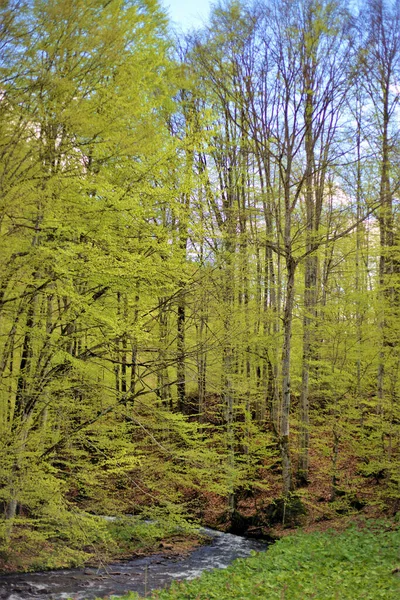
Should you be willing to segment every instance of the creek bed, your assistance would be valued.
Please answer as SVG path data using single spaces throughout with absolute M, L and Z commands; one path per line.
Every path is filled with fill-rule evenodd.
M 252 551 L 266 551 L 268 543 L 260 540 L 256 540 L 204 528 L 201 532 L 210 537 L 210 543 L 195 550 L 185 557 L 167 556 L 158 554 L 143 558 L 138 558 L 108 565 L 103 568 L 89 568 L 47 571 L 21 574 L 10 574 L 0 575 L 0 600 L 65 600 L 69 598 L 76 600 L 92 600 L 97 597 L 120 596 L 134 590 L 143 596 L 152 590 L 168 586 L 172 581 L 192 579 L 199 576 L 203 571 L 218 568 L 225 568 L 236 558 L 249 556 Z

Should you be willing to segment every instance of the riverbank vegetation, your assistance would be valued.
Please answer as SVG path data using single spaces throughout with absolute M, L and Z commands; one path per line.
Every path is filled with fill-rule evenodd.
M 210 600 L 214 598 L 220 600 L 285 600 L 302 600 L 316 598 L 320 600 L 353 600 L 361 598 L 367 600 L 397 600 L 400 593 L 399 561 L 400 529 L 388 529 L 388 522 L 372 522 L 362 530 L 354 527 L 340 533 L 333 531 L 295 534 L 282 539 L 271 546 L 267 553 L 258 553 L 250 558 L 237 560 L 225 570 L 216 570 L 202 574 L 201 578 L 188 582 L 173 583 L 169 590 L 157 591 L 148 597 L 160 600 Z M 133 593 L 125 599 L 140 598 Z
M 155 554 L 182 556 L 202 544 L 206 543 L 208 539 L 199 533 L 198 529 L 185 522 L 179 525 L 173 520 L 165 520 L 161 523 L 145 521 L 141 518 L 123 517 L 113 520 L 70 511 L 59 518 L 42 520 L 15 519 L 10 546 L 7 551 L 7 559 L 3 567 L 3 572 L 14 572 L 23 571 L 27 572 L 59 569 L 67 567 L 102 566 L 112 562 Z
M 162 523 L 200 522 L 235 532 L 266 536 L 274 529 L 356 513 L 393 515 L 400 510 L 400 227 L 399 216 L 400 4 L 389 0 L 366 0 L 350 8 L 343 0 L 225 1 L 213 7 L 208 25 L 186 36 L 175 36 L 157 0 L 7 0 L 0 7 L 0 569 L 10 569 L 17 546 L 29 548 L 18 569 L 51 565 L 38 549 L 54 549 L 58 566 L 84 561 L 86 538 L 104 547 L 106 526 L 96 515 L 132 515 Z M 70 552 L 58 552 L 64 541 L 74 540 Z

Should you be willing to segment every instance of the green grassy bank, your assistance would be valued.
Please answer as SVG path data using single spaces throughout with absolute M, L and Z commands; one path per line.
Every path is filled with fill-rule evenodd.
M 400 530 L 390 528 L 383 522 L 368 523 L 362 528 L 351 527 L 342 533 L 330 531 L 322 533 L 298 533 L 281 539 L 266 552 L 235 561 L 228 569 L 205 573 L 198 580 L 173 584 L 170 589 L 154 592 L 151 598 L 162 600 L 229 600 L 233 599 L 248 600 L 304 600 L 308 599 L 327 600 L 398 600 L 400 596 L 400 573 L 396 570 L 400 565 Z M 125 599 L 139 598 L 134 593 Z

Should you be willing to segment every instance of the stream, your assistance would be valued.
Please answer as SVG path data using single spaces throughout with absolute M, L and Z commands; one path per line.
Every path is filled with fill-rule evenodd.
M 205 528 L 201 531 L 212 539 L 210 544 L 197 548 L 186 557 L 172 557 L 159 554 L 112 564 L 104 568 L 87 568 L 49 571 L 20 574 L 10 574 L 0 575 L 0 600 L 65 600 L 69 598 L 76 600 L 92 600 L 98 597 L 122 595 L 134 590 L 143 596 L 154 589 L 167 587 L 174 580 L 192 579 L 200 575 L 203 571 L 218 568 L 225 568 L 236 558 L 249 556 L 252 550 L 265 551 L 268 546 L 267 542 L 242 537 Z

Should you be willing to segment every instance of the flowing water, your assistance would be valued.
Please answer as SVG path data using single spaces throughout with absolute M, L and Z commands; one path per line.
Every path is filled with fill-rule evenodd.
M 225 568 L 236 558 L 249 556 L 252 550 L 264 552 L 267 548 L 267 542 L 241 537 L 208 529 L 201 530 L 211 538 L 210 544 L 196 549 L 190 555 L 183 557 L 173 557 L 157 555 L 111 564 L 104 568 L 94 568 L 59 570 L 32 573 L 0 575 L 0 600 L 65 600 L 69 598 L 76 600 L 92 600 L 97 597 L 105 597 L 122 595 L 130 591 L 135 591 L 144 596 L 153 589 L 166 587 L 174 580 L 192 579 L 200 575 L 203 571 L 218 568 Z

